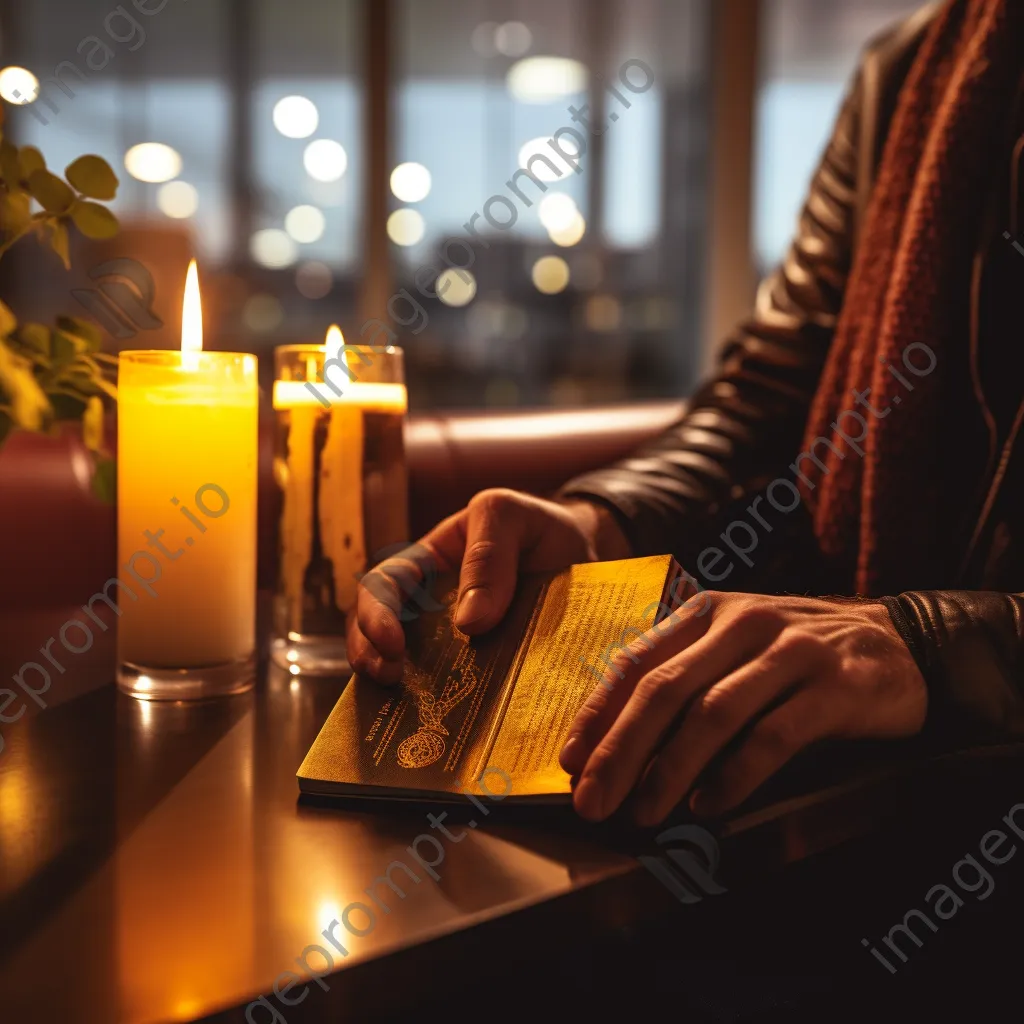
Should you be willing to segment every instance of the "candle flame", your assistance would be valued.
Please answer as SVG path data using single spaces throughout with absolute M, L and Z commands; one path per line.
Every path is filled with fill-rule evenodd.
M 325 363 L 334 360 L 340 359 L 342 348 L 344 345 L 344 338 L 340 329 L 337 325 L 333 325 L 328 329 L 325 341 Z
M 203 347 L 203 334 L 201 300 L 196 259 L 189 263 L 183 303 L 181 349 L 183 354 L 201 352 Z M 183 362 L 194 367 L 198 362 L 195 357 L 189 359 L 186 355 Z

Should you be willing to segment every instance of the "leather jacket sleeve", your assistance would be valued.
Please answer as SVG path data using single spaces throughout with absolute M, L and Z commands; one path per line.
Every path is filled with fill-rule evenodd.
M 795 238 L 781 266 L 760 285 L 753 314 L 725 344 L 717 374 L 696 392 L 683 418 L 666 433 L 621 462 L 572 480 L 559 494 L 597 502 L 612 510 L 636 555 L 672 552 L 683 567 L 709 588 L 769 593 L 836 592 L 826 581 L 803 503 L 784 519 L 786 526 L 762 535 L 756 552 L 724 581 L 702 575 L 698 557 L 712 545 L 723 547 L 722 533 L 734 519 L 746 518 L 750 503 L 773 479 L 789 475 L 843 300 L 854 244 L 857 173 L 865 164 L 859 131 L 864 93 L 859 75 L 849 92 L 811 186 Z M 1024 595 L 983 592 L 912 592 L 883 599 L 895 624 L 917 660 L 929 688 L 929 713 L 922 739 L 930 750 L 1024 738 Z
M 811 401 L 833 336 L 850 268 L 855 211 L 861 86 L 858 76 L 849 91 L 810 188 L 795 238 L 782 264 L 759 287 L 753 312 L 723 347 L 717 374 L 696 391 L 683 418 L 665 433 L 621 462 L 575 478 L 558 495 L 595 500 L 611 509 L 637 555 L 671 552 L 694 575 L 697 555 L 716 540 L 725 525 L 741 515 L 751 499 L 776 477 L 793 475 L 787 469 L 798 452 Z M 763 533 L 750 567 L 741 562 L 722 586 L 730 590 L 801 589 L 793 578 L 779 579 L 783 566 L 806 565 L 815 555 L 809 519 L 802 503 L 778 529 Z
M 1024 595 L 989 592 L 949 591 L 918 591 L 883 599 L 894 623 L 913 654 L 929 687 L 929 704 L 925 733 L 930 745 L 939 750 L 986 743 L 1024 739 L 1024 644 L 1020 641 L 1024 625 Z

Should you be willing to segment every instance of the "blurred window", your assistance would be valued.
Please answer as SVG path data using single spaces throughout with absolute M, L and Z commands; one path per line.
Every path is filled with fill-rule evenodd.
M 402 334 L 413 407 L 552 405 L 681 395 L 693 386 L 703 318 L 703 267 L 707 241 L 710 0 L 391 0 L 392 138 L 388 225 L 391 278 L 423 303 L 424 329 Z M 87 268 L 114 254 L 134 255 L 153 268 L 159 294 L 178 301 L 189 247 L 200 259 L 209 345 L 255 350 L 266 373 L 274 345 L 317 338 L 336 320 L 353 341 L 361 324 L 360 283 L 366 271 L 366 82 L 374 56 L 365 52 L 367 0 L 212 0 L 142 4 L 153 14 L 92 0 L 3 0 L 3 64 L 27 67 L 42 81 L 43 98 L 12 111 L 8 129 L 19 143 L 37 145 L 56 170 L 87 151 L 105 156 L 123 181 L 115 206 L 124 231 L 65 278 L 56 264 L 18 253 L 26 305 L 48 312 L 77 312 L 70 291 L 86 283 Z M 475 263 L 464 275 L 446 273 L 441 300 L 423 298 L 416 285 L 446 239 L 465 236 L 473 219 Z M 543 190 L 518 173 L 520 198 L 506 184 L 536 152 Z M 573 154 L 572 132 L 561 133 L 562 158 L 547 143 L 562 128 L 579 131 L 585 151 Z M 586 130 L 599 115 L 608 128 L 599 138 Z
M 762 273 L 780 261 L 793 234 L 808 185 L 827 142 L 862 49 L 870 38 L 923 5 L 913 0 L 762 0 L 762 76 L 757 109 L 757 133 L 754 176 L 755 258 Z

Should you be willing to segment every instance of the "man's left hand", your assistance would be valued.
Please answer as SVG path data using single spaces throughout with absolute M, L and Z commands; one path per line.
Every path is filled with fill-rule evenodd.
M 689 793 L 691 810 L 702 815 L 720 814 L 738 805 L 796 754 L 816 741 L 837 738 L 900 738 L 919 733 L 925 721 L 928 696 L 924 679 L 883 604 L 866 600 L 841 600 L 704 592 L 643 635 L 608 670 L 575 719 L 560 758 L 563 769 L 578 778 L 573 803 L 582 817 L 596 821 L 608 817 L 635 788 L 635 818 L 640 825 L 657 825 Z M 736 742 L 708 777 L 701 774 L 728 743 Z

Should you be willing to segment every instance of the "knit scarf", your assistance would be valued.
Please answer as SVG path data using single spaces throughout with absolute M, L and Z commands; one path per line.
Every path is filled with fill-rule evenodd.
M 945 364 L 953 352 L 967 350 L 971 266 L 988 179 L 1002 151 L 1002 135 L 1024 54 L 1024 0 L 949 0 L 930 25 L 900 93 L 857 247 L 836 331 L 810 411 L 803 450 L 815 454 L 821 463 L 805 461 L 805 492 L 820 549 L 837 577 L 858 594 L 876 595 L 935 584 L 937 504 L 942 501 L 943 459 L 938 443 Z

